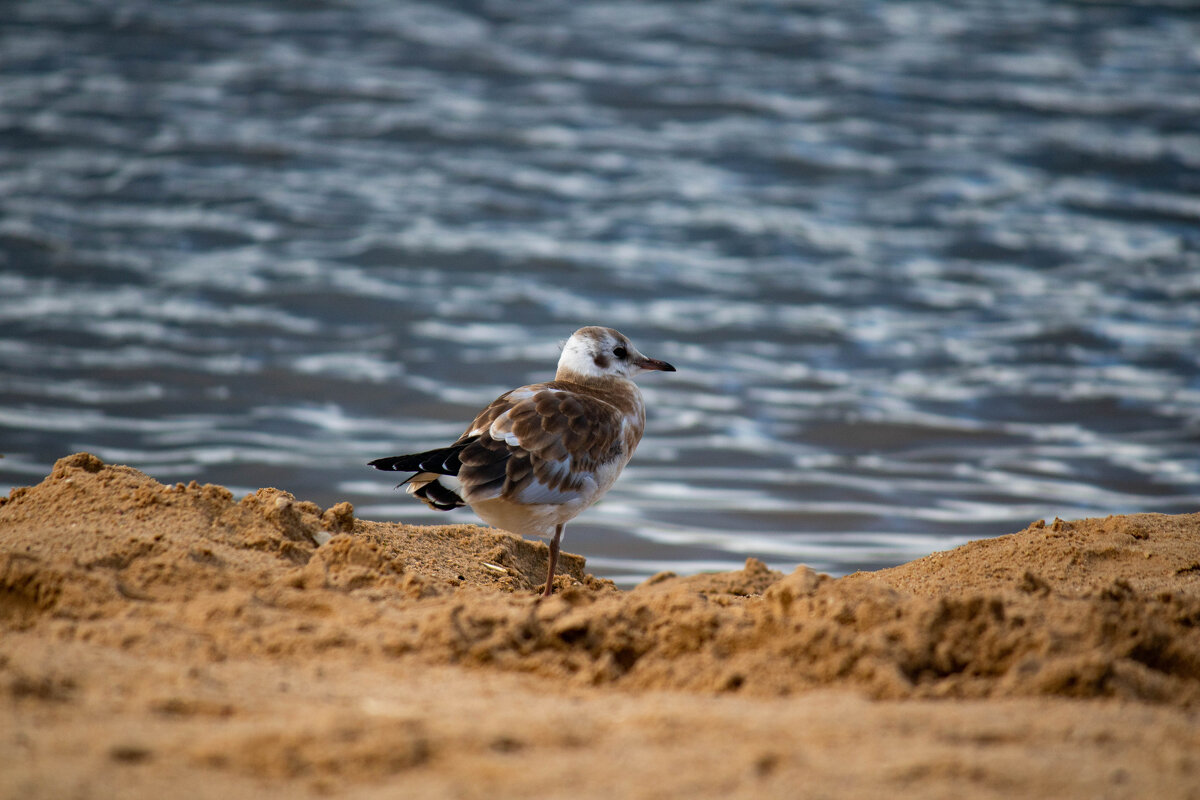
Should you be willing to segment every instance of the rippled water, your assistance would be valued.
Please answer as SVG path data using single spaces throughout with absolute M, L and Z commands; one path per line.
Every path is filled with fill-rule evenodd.
M 1200 19 L 1187 3 L 953 2 L 644 3 L 496 2 L 427 5 L 401 2 L 7 2 L 0 23 L 0 452 L 0 485 L 35 483 L 57 457 L 83 448 L 166 481 L 201 479 L 245 491 L 271 484 L 326 505 L 348 498 L 363 517 L 424 523 L 474 519 L 467 511 L 437 517 L 364 465 L 367 459 L 444 443 L 500 391 L 551 375 L 559 343 L 581 324 L 612 324 L 680 372 L 646 377 L 649 434 L 611 495 L 568 528 L 567 543 L 598 572 L 627 582 L 658 570 L 728 568 L 753 554 L 784 570 L 801 561 L 835 573 L 890 564 L 973 538 L 1011 532 L 1040 517 L 1197 511 L 1200 489 Z

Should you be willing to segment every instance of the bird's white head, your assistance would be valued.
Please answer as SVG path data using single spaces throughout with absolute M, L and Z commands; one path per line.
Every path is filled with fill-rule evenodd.
M 589 326 L 577 330 L 566 343 L 558 363 L 557 380 L 612 377 L 630 379 L 644 371 L 675 371 L 674 367 L 666 362 L 646 357 L 635 348 L 626 336 L 611 328 Z

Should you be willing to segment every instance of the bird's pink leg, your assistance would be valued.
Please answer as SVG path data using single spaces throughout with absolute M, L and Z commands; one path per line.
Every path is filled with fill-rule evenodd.
M 545 589 L 540 598 L 545 598 L 551 596 L 553 589 L 553 580 L 559 553 L 561 540 L 564 526 L 560 523 L 556 528 L 555 534 L 549 544 L 549 564 Z

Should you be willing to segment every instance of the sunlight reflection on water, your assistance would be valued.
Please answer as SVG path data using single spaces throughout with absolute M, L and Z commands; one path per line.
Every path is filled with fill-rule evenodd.
M 348 498 L 364 517 L 443 522 L 364 467 L 368 459 L 445 442 L 500 391 L 550 376 L 560 343 L 580 324 L 612 324 L 680 372 L 646 379 L 649 431 L 630 469 L 605 501 L 572 524 L 567 539 L 599 572 L 631 580 L 659 571 L 735 566 L 750 554 L 786 570 L 800 560 L 837 573 L 898 562 L 969 539 L 1011 532 L 1040 517 L 1195 511 L 1200 500 L 1200 58 L 1200 21 L 1184 9 L 1027 3 L 815 3 L 781 6 L 561 3 L 426 6 L 407 2 L 121 3 L 121 8 L 25 1 L 0 30 L 0 389 L 1 481 L 12 487 L 40 479 L 57 457 L 82 448 L 169 481 L 195 478 L 249 490 L 271 484 L 326 505 Z

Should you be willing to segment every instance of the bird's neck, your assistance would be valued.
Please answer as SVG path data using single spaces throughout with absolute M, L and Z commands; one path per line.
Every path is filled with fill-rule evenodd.
M 629 387 L 636 389 L 636 384 L 630 379 L 609 374 L 599 375 L 581 372 L 568 365 L 560 364 L 555 375 L 556 381 L 573 383 L 596 388 L 611 389 L 617 389 Z
M 584 393 L 601 397 L 627 413 L 644 414 L 644 404 L 641 391 L 634 381 L 624 377 L 611 375 L 597 376 L 584 374 L 560 364 L 555 377 L 556 382 L 572 384 L 580 388 Z

